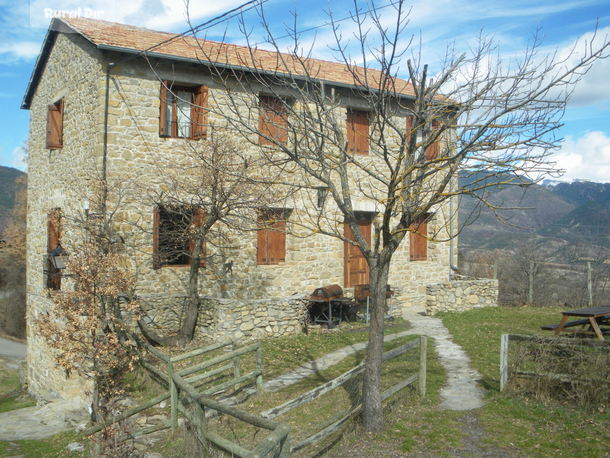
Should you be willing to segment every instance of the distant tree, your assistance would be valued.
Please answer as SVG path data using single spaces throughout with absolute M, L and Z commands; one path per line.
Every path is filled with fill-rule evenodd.
M 26 310 L 25 275 L 26 227 L 27 199 L 27 174 L 17 178 L 15 182 L 16 190 L 14 206 L 9 215 L 5 229 L 0 235 L 0 271 L 0 290 L 5 293 L 7 297 L 0 297 L 0 329 L 12 336 L 25 338 L 26 324 L 25 314 Z

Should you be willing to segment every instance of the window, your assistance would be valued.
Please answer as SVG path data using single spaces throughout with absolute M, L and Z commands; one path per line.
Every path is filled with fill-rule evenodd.
M 365 111 L 347 109 L 347 118 L 346 122 L 347 126 L 347 144 L 348 154 L 368 155 L 369 151 L 369 113 Z
M 440 155 L 440 139 L 438 139 L 431 144 L 427 149 L 426 147 L 426 160 L 432 160 L 437 159 Z M 432 130 L 431 134 L 433 136 L 440 127 L 440 122 L 437 120 L 432 120 Z
M 160 98 L 160 136 L 165 137 L 187 138 L 194 139 L 206 138 L 208 121 L 207 120 L 208 92 L 207 86 L 194 86 L 190 87 L 173 85 L 171 81 L 163 81 L 161 85 Z
M 196 239 L 190 234 L 193 228 L 201 227 L 205 221 L 205 212 L 200 208 L 185 206 L 157 206 L 154 211 L 153 234 L 153 267 L 156 269 L 162 266 L 184 266 L 190 264 L 191 254 L 195 246 Z M 204 240 L 200 255 L 200 266 L 205 266 L 206 245 Z
M 61 286 L 61 270 L 56 268 L 55 267 L 51 259 L 51 254 L 57 247 L 60 243 L 61 239 L 61 230 L 60 226 L 61 220 L 61 210 L 57 208 L 53 210 L 48 214 L 47 221 L 47 265 L 46 288 L 54 290 L 60 290 Z
M 427 147 L 425 153 L 425 160 L 432 160 L 438 158 L 440 154 L 440 143 L 438 139 L 435 142 Z M 406 116 L 406 139 L 407 145 L 410 140 L 413 128 L 414 128 L 413 124 L 414 116 Z M 423 135 L 422 130 L 420 127 L 417 132 L 416 144 L 421 144 L 423 141 Z M 437 119 L 432 122 L 432 134 L 440 127 L 440 123 Z M 421 156 L 421 149 L 418 152 L 418 160 Z
M 427 260 L 427 222 L 429 219 L 429 215 L 422 216 L 419 222 L 414 223 L 409 227 L 410 235 L 410 261 L 418 261 Z
M 287 114 L 285 104 L 286 102 L 279 98 L 271 96 L 259 95 L 259 145 L 278 145 L 276 144 L 286 145 L 288 140 L 287 123 Z
M 62 99 L 48 106 L 47 119 L 47 128 L 46 147 L 49 149 L 60 149 L 63 145 L 63 119 L 64 103 Z
M 281 209 L 273 209 L 269 210 L 260 210 L 258 217 L 257 244 L 257 265 L 267 265 L 278 264 L 285 261 L 286 247 L 286 222 L 288 215 L 288 211 Z

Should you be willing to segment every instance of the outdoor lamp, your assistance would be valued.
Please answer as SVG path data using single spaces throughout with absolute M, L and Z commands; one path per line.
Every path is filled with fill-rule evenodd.
M 68 256 L 67 252 L 63 248 L 59 243 L 55 249 L 51 250 L 50 257 L 53 267 L 57 269 L 66 269 L 66 263 Z

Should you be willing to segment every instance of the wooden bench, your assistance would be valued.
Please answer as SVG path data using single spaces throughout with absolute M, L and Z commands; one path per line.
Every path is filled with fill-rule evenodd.
M 586 325 L 590 324 L 589 320 L 587 319 L 581 319 L 579 320 L 575 320 L 567 322 L 562 327 L 567 328 L 577 326 Z M 552 325 L 547 325 L 541 326 L 541 329 L 546 330 L 554 330 L 558 328 L 560 324 L 550 324 Z

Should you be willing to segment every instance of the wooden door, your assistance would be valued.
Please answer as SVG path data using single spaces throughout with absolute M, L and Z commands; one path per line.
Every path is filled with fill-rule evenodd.
M 366 259 L 358 246 L 345 242 L 344 245 L 344 283 L 345 287 L 351 287 L 357 285 L 369 283 L 369 271 Z M 360 230 L 369 247 L 371 243 L 371 217 L 367 216 L 360 219 L 357 223 Z M 344 235 L 347 239 L 354 240 L 351 229 L 347 223 L 344 223 Z

